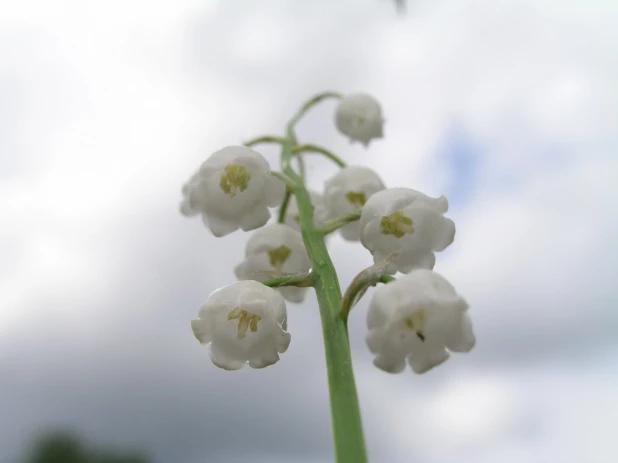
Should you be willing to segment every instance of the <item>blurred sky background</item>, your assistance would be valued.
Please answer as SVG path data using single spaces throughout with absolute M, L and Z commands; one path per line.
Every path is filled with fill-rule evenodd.
M 446 276 L 469 302 L 479 344 L 470 355 L 458 355 L 426 375 L 389 375 L 375 368 L 364 342 L 366 308 L 371 293 L 352 311 L 351 342 L 369 452 L 375 463 L 608 463 L 618 461 L 618 242 L 618 2 L 553 0 L 409 0 L 406 15 L 397 14 L 394 2 L 385 0 L 65 1 L 0 1 L 0 463 L 16 463 L 34 433 L 55 426 L 70 426 L 94 442 L 147 450 L 157 463 L 319 463 L 332 461 L 329 407 L 319 316 L 314 295 L 301 305 L 288 307 L 292 346 L 277 365 L 263 370 L 223 371 L 214 367 L 191 333 L 190 322 L 210 292 L 234 280 L 233 268 L 242 258 L 246 232 L 215 240 L 198 219 L 184 219 L 178 212 L 181 185 L 213 150 L 263 134 L 277 134 L 304 99 L 324 90 L 371 93 L 381 101 L 386 119 L 385 138 L 365 149 L 348 143 L 333 127 L 333 101 L 316 108 L 298 127 L 299 140 L 327 146 L 350 163 L 375 167 L 388 186 L 407 186 L 434 196 L 447 195 L 457 227 L 456 242 L 439 256 L 435 270 Z M 343 287 L 372 260 L 362 246 L 333 238 L 329 244 Z M 310 186 L 319 190 L 336 167 L 316 156 L 308 157 Z M 262 150 L 276 166 L 276 148 Z

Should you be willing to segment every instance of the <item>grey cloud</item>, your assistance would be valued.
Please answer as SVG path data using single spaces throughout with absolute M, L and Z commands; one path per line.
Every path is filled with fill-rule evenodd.
M 290 307 L 290 325 L 293 330 L 293 344 L 278 365 L 263 371 L 222 372 L 209 362 L 207 351 L 192 338 L 189 323 L 208 293 L 225 282 L 233 281 L 232 275 L 220 275 L 229 266 L 205 230 L 199 229 L 200 238 L 211 242 L 210 252 L 198 255 L 194 243 L 178 240 L 180 226 L 160 227 L 169 218 L 167 213 L 153 221 L 141 216 L 134 219 L 138 230 L 164 230 L 143 241 L 139 232 L 115 240 L 118 254 L 117 279 L 109 284 L 108 298 L 88 301 L 89 311 L 104 313 L 111 323 L 101 326 L 94 322 L 85 326 L 86 333 L 70 333 L 70 320 L 56 316 L 57 304 L 72 305 L 74 317 L 79 317 L 82 300 L 36 301 L 33 307 L 24 307 L 24 324 L 30 325 L 3 356 L 1 396 L 8 400 L 4 407 L 14 419 L 1 447 L 12 455 L 23 442 L 24 430 L 46 425 L 68 423 L 83 429 L 94 438 L 130 444 L 142 444 L 155 453 L 160 461 L 199 461 L 200 457 L 222 462 L 250 451 L 255 455 L 313 455 L 316 459 L 330 454 L 330 435 L 323 353 L 319 340 L 319 321 L 316 313 L 309 314 L 306 307 Z M 296 334 L 294 328 L 304 326 L 316 338 Z

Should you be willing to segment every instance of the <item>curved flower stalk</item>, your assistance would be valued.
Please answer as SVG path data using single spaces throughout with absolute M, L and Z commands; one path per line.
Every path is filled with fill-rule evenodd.
M 211 294 L 206 302 L 200 309 L 198 319 L 191 322 L 192 332 L 201 344 L 210 344 L 210 354 L 213 364 L 225 370 L 237 370 L 248 364 L 251 368 L 264 368 L 279 361 L 279 355 L 287 350 L 291 337 L 287 331 L 287 316 L 285 300 L 275 290 L 255 281 L 249 280 L 233 283 L 217 290 Z
M 230 146 L 215 152 L 202 164 L 200 168 L 183 187 L 183 198 L 180 209 L 184 216 L 202 215 L 205 224 L 216 237 L 221 237 L 240 229 L 247 231 L 261 227 L 272 217 L 268 208 L 280 205 L 285 194 L 286 187 L 282 180 L 272 175 L 267 161 L 261 154 L 249 148 L 241 146 Z
M 475 346 L 475 338 L 470 320 L 467 313 L 468 305 L 465 300 L 458 295 L 452 285 L 442 276 L 430 270 L 418 269 L 393 282 L 378 288 L 371 302 L 367 317 L 368 333 L 366 339 L 368 347 L 376 356 L 374 363 L 378 368 L 391 373 L 398 373 L 404 370 L 407 361 L 415 373 L 421 374 L 449 359 L 449 352 L 468 352 Z
M 340 216 L 361 210 L 370 197 L 379 191 L 383 190 L 385 187 L 381 179 L 376 172 L 367 167 L 354 165 L 343 168 L 330 179 L 326 182 L 324 200 L 329 213 L 329 218 L 334 219 Z M 351 222 L 341 227 L 340 230 L 341 235 L 345 240 L 352 241 L 358 241 L 360 236 L 360 228 L 358 222 Z
M 455 234 L 455 223 L 442 215 L 449 209 L 446 197 L 432 198 L 412 189 L 404 188 L 390 188 L 377 193 L 370 198 L 363 208 L 359 224 L 361 242 L 372 254 L 376 263 L 382 261 L 387 254 L 398 253 L 386 269 L 385 273 L 394 274 L 398 271 L 406 274 L 416 268 L 433 269 L 435 262 L 435 252 L 443 250 L 453 242 Z
M 371 140 L 378 139 L 383 137 L 383 127 L 384 121 L 379 103 L 371 96 L 367 94 L 360 93 L 347 95 L 340 101 L 335 113 L 335 121 L 337 129 L 343 134 L 349 137 L 351 142 L 358 141 L 367 148 Z
M 235 270 L 236 275 L 240 280 L 251 279 L 263 282 L 269 279 L 308 272 L 310 268 L 310 261 L 300 233 L 287 225 L 276 223 L 272 223 L 254 232 L 247 243 L 245 252 L 246 258 Z M 303 302 L 307 288 L 291 286 L 276 288 L 287 301 L 298 303 Z

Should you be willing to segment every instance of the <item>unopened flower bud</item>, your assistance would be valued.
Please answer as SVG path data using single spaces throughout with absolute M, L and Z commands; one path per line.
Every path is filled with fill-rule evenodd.
M 384 121 L 380 106 L 376 100 L 371 96 L 366 94 L 350 94 L 341 99 L 337 107 L 335 117 L 336 128 L 343 134 L 349 137 L 352 142 L 357 141 L 367 147 L 372 139 L 378 139 L 383 137 L 383 125 Z

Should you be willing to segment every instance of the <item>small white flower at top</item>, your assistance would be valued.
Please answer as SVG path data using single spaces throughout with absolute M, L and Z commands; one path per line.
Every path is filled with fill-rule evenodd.
M 301 234 L 287 225 L 276 223 L 271 223 L 254 232 L 246 244 L 245 252 L 246 258 L 235 270 L 237 278 L 241 280 L 250 280 L 265 281 L 273 278 L 309 272 L 310 268 L 310 261 Z M 303 301 L 307 288 L 291 286 L 276 288 L 288 301 L 298 303 Z
M 395 253 L 385 272 L 393 275 L 398 271 L 407 273 L 416 268 L 433 269 L 435 262 L 435 252 L 443 250 L 453 242 L 455 233 L 455 223 L 442 215 L 449 209 L 446 197 L 432 198 L 414 190 L 406 188 L 390 188 L 377 193 L 370 198 L 363 208 L 359 225 L 361 243 L 372 253 L 375 263 L 380 263 L 388 254 Z
M 312 204 L 314 208 L 314 225 L 319 226 L 326 222 L 328 215 L 328 211 L 326 208 L 323 195 L 314 191 L 309 191 Z M 296 196 L 292 196 L 287 207 L 285 219 L 284 223 L 296 230 L 300 230 L 300 218 Z
M 201 344 L 210 344 L 210 358 L 215 365 L 226 370 L 238 370 L 247 364 L 253 368 L 264 368 L 279 361 L 279 355 L 287 350 L 291 337 L 287 331 L 287 315 L 285 302 L 281 295 L 274 290 L 255 281 L 248 280 L 236 282 L 214 291 L 199 311 L 199 318 L 191 322 L 193 333 Z
M 350 94 L 341 99 L 336 109 L 335 118 L 335 123 L 338 130 L 343 134 L 349 137 L 351 142 L 357 141 L 367 147 L 372 139 L 378 139 L 383 137 L 383 126 L 384 122 L 380 105 L 372 96 L 365 94 Z
M 368 167 L 351 165 L 341 169 L 336 175 L 326 182 L 324 198 L 328 213 L 329 219 L 335 219 L 348 213 L 361 210 L 370 197 L 379 191 L 384 190 L 385 186 L 377 173 Z M 348 241 L 358 241 L 360 233 L 359 221 L 355 221 L 347 224 L 340 229 L 341 236 Z
M 239 146 L 230 146 L 215 152 L 202 164 L 200 168 L 183 187 L 182 192 L 184 197 L 180 207 L 181 213 L 186 216 L 201 215 L 205 224 L 215 236 L 221 237 L 240 229 L 246 231 L 255 229 L 265 225 L 271 216 L 269 208 L 281 205 L 285 192 L 285 184 L 271 173 L 267 160 L 259 153 L 247 147 Z
M 398 373 L 404 370 L 407 361 L 415 373 L 421 374 L 449 359 L 449 352 L 468 352 L 475 346 L 475 338 L 467 311 L 468 305 L 465 300 L 458 295 L 452 285 L 442 276 L 430 270 L 418 269 L 395 281 L 382 286 L 377 289 L 371 302 L 367 317 L 368 333 L 366 339 L 367 344 L 372 353 L 377 354 L 373 362 L 378 368 L 391 373 Z

